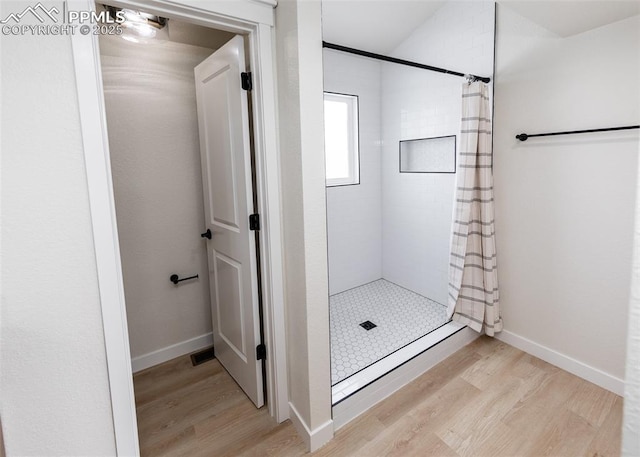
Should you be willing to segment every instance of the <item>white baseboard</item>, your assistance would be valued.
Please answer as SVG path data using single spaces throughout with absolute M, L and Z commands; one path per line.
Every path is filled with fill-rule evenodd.
M 618 378 L 554 350 L 511 332 L 502 330 L 502 332 L 495 334 L 497 339 L 528 353 L 577 376 L 621 396 L 624 396 L 624 380 Z
M 311 431 L 294 406 L 289 401 L 289 418 L 298 432 L 305 442 L 310 453 L 317 450 L 333 438 L 333 421 L 329 420 L 312 431 Z
M 191 339 L 136 357 L 131 359 L 132 371 L 135 373 L 145 369 L 195 351 L 209 347 L 213 344 L 213 337 L 211 332 Z

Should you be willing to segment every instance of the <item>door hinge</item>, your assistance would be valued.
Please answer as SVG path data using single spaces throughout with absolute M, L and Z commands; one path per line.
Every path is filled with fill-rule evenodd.
M 256 348 L 256 356 L 257 360 L 266 360 L 266 346 L 263 344 L 259 344 Z
M 255 231 L 259 231 L 260 229 L 260 218 L 259 214 L 253 214 L 249 216 L 249 226 L 250 230 Z
M 241 75 L 241 79 L 242 89 L 244 90 L 251 91 L 252 89 L 252 74 L 249 72 L 242 72 Z

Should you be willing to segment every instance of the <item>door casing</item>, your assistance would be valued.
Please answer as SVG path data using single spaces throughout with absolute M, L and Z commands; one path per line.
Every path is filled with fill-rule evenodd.
M 258 208 L 261 218 L 260 244 L 261 248 L 260 265 L 263 294 L 265 342 L 267 347 L 266 369 L 268 413 L 279 423 L 289 418 L 287 381 L 281 215 L 277 137 L 275 75 L 272 38 L 275 0 L 249 0 L 229 2 L 204 2 L 200 0 L 108 0 L 111 5 L 135 9 L 248 36 L 249 45 L 248 60 L 253 76 L 254 89 L 251 93 L 253 132 L 256 157 Z M 97 36 L 76 34 L 71 37 L 84 151 L 104 333 L 116 448 L 117 456 L 139 455 L 137 427 L 124 293 L 118 238 L 98 42 Z M 95 11 L 94 0 L 67 0 L 68 11 Z

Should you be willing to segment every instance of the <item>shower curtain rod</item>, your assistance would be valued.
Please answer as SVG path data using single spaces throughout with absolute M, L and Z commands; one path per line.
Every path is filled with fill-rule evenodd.
M 599 132 L 612 131 L 625 130 L 636 129 L 640 129 L 640 125 L 635 125 L 631 126 L 627 126 L 607 128 L 570 131 L 558 132 L 535 134 L 531 134 L 523 133 L 516 135 L 516 139 L 521 141 L 525 141 L 529 138 L 534 137 L 553 136 L 560 135 L 576 134 L 587 133 Z
M 488 77 L 482 77 L 475 75 L 467 75 L 462 73 L 427 65 L 374 53 L 327 42 L 323 41 L 323 48 L 327 48 L 335 50 L 358 55 L 388 62 L 404 65 L 427 70 L 448 74 L 463 77 L 469 76 L 476 80 L 488 83 L 492 80 Z

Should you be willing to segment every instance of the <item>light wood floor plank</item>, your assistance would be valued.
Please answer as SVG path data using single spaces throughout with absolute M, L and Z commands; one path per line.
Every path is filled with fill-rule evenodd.
M 387 427 L 384 432 L 362 448 L 363 455 L 400 455 L 401 451 L 408 455 L 419 455 L 420 451 L 425 452 L 424 441 L 428 441 L 432 444 L 436 444 L 443 454 L 455 454 L 451 448 L 434 433 L 437 424 L 444 422 L 454 414 L 463 405 L 469 402 L 475 397 L 480 394 L 479 390 L 460 378 L 455 378 L 432 395 L 424 399 L 415 398 L 414 408 L 406 415 Z
M 610 411 L 618 396 L 595 385 L 587 382 L 584 382 L 579 384 L 576 390 L 569 400 L 567 407 L 574 412 L 586 420 L 595 427 L 600 427 L 604 421 L 608 416 Z
M 621 397 L 616 396 L 614 403 L 611 408 L 609 413 L 598 430 L 586 451 L 583 455 L 590 457 L 615 457 L 621 455 L 622 426 L 623 408 L 623 402 Z
M 375 456 L 507 457 L 564 456 L 612 457 L 620 455 L 622 398 L 494 339 L 482 337 L 461 350 L 338 431 L 332 441 L 313 455 L 322 457 Z M 276 425 L 265 408 L 257 410 L 215 359 L 193 368 L 188 357 L 182 357 L 134 375 L 134 380 L 142 456 L 164 457 L 185 456 L 297 457 L 305 454 L 305 445 L 289 421 Z
M 163 436 L 157 439 L 147 441 L 146 436 L 140 440 L 140 448 L 142 456 L 155 456 L 159 457 L 172 456 L 185 456 L 190 455 L 193 451 L 196 440 L 195 435 L 195 429 L 192 425 L 180 430 L 175 429 L 169 434 Z
M 224 370 L 219 363 L 203 365 L 197 368 L 193 367 L 190 358 L 188 356 L 177 358 L 162 364 L 139 372 L 134 375 L 134 380 L 136 407 L 143 405 L 154 399 L 162 397 L 168 393 L 174 392 L 182 387 L 190 385 L 200 380 L 207 379 L 211 376 Z
M 374 414 L 364 414 L 352 421 L 337 432 L 333 440 L 314 454 L 321 457 L 336 457 L 350 455 L 357 455 L 361 452 L 363 447 L 386 431 L 386 427 Z
M 378 454 L 362 454 L 365 455 L 382 455 L 392 457 L 407 457 L 411 456 L 432 457 L 461 457 L 437 436 L 431 432 L 424 432 L 417 435 L 410 441 L 396 441 L 391 449 L 382 452 Z
M 248 405 L 246 410 L 238 414 L 222 414 L 215 420 L 206 421 L 206 423 L 196 426 L 196 435 L 198 439 L 198 450 L 191 455 L 206 457 L 212 456 L 211 449 L 216 449 L 215 456 L 236 456 L 256 443 L 260 442 L 263 437 L 277 425 L 273 419 L 265 411 L 256 409 L 247 399 Z
M 491 385 L 497 374 L 508 371 L 515 362 L 523 355 L 522 352 L 512 347 L 500 342 L 496 342 L 493 346 L 493 350 L 479 360 L 464 371 L 460 376 L 471 384 L 482 390 Z
M 482 390 L 482 394 L 468 403 L 457 409 L 456 413 L 446 422 L 437 427 L 436 434 L 455 451 L 461 455 L 475 455 L 476 449 L 482 446 L 484 442 L 490 440 L 503 418 L 509 414 L 517 404 L 529 396 L 535 391 L 548 375 L 538 369 L 538 372 L 526 378 L 503 373 L 495 377 L 493 383 Z M 503 362 L 515 367 L 514 361 L 510 357 Z
M 243 449 L 240 449 L 238 455 L 244 457 L 295 457 L 305 454 L 305 446 L 295 429 L 288 420 L 274 428 L 260 439 L 257 443 L 253 441 L 248 441 Z
M 408 414 L 412 411 L 418 399 L 423 399 L 435 393 L 469 367 L 482 358 L 475 352 L 473 347 L 467 346 L 446 359 L 446 362 L 440 363 L 405 387 L 401 391 L 404 395 L 393 395 L 394 401 L 388 401 L 380 402 L 367 413 L 375 416 L 385 425 L 391 424 Z
M 552 418 L 546 425 L 540 436 L 537 437 L 535 445 L 529 450 L 528 454 L 538 456 L 565 456 L 582 455 L 586 450 L 595 435 L 595 429 L 588 424 L 589 423 L 576 414 L 569 410 L 564 410 Z
M 174 391 L 167 391 L 155 400 L 151 400 L 138 408 L 138 427 L 140 435 L 145 436 L 144 445 L 155 446 L 172 433 L 181 434 L 183 429 L 196 426 L 207 419 L 224 411 L 231 410 L 246 399 L 239 387 L 229 379 L 229 375 L 225 371 L 212 369 L 209 378 L 200 380 L 196 377 L 193 384 L 178 388 Z

